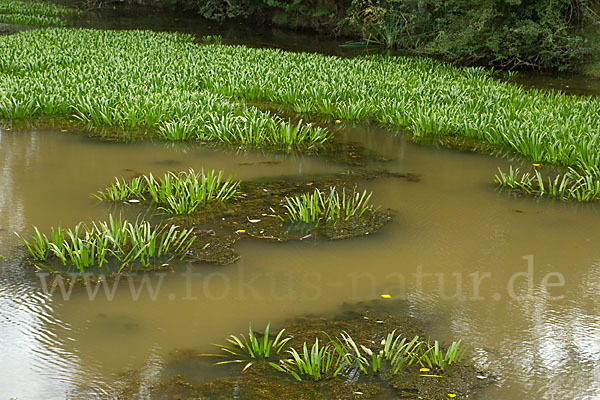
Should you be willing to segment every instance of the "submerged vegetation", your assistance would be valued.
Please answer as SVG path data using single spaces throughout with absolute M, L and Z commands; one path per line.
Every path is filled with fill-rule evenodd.
M 37 1 L 0 0 L 0 22 L 11 24 L 38 26 L 65 26 L 64 18 L 78 14 L 77 10 L 56 4 L 47 2 Z
M 91 224 L 80 223 L 72 229 L 52 228 L 49 236 L 40 232 L 38 228 L 34 226 L 34 232 L 23 235 L 16 234 L 23 242 L 34 265 L 39 268 L 54 270 L 53 265 L 73 266 L 81 273 L 93 267 L 100 268 L 107 263 L 114 261 L 119 265 L 119 271 L 134 263 L 139 263 L 145 268 L 152 267 L 174 258 L 183 256 L 195 239 L 190 229 L 179 229 L 176 225 L 152 227 L 149 222 L 136 221 L 132 223 L 126 220 L 110 216 L 109 221 L 92 222 Z
M 515 169 L 511 166 L 507 174 L 500 169 L 495 179 L 495 183 L 502 188 L 534 196 L 544 196 L 558 198 L 564 201 L 571 201 L 586 202 L 600 199 L 600 171 L 595 168 L 592 175 L 583 175 L 571 168 L 564 174 L 558 174 L 554 177 L 548 177 L 544 179 L 540 171 L 536 169 L 533 174 L 529 172 L 522 172 L 517 168 Z
M 151 174 L 135 178 L 129 181 L 118 179 L 109 187 L 93 196 L 103 201 L 142 201 L 149 199 L 167 213 L 176 214 L 189 214 L 197 211 L 201 205 L 211 202 L 223 202 L 234 196 L 241 182 L 235 180 L 232 173 L 224 179 L 223 171 L 195 172 L 192 168 L 188 172 L 168 172 L 162 177 L 156 178 Z

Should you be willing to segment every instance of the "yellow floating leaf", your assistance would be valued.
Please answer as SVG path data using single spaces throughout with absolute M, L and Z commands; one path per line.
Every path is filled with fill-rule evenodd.
M 391 295 L 387 294 L 383 294 L 379 297 L 386 299 L 390 299 L 391 297 Z
M 454 398 L 458 395 L 451 393 L 450 394 L 449 392 L 448 397 L 453 398 Z
M 420 372 L 428 372 L 431 370 L 428 368 L 422 368 L 421 367 Z
M 531 164 L 535 167 L 538 167 L 542 165 L 538 163 L 537 163 L 535 163 Z
M 246 232 L 246 230 L 240 229 L 241 230 L 236 230 L 235 233 L 242 233 Z

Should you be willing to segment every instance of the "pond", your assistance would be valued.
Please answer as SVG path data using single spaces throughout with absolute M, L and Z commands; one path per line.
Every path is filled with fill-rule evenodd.
M 498 169 L 521 163 L 513 160 L 412 142 L 407 134 L 366 125 L 342 125 L 336 140 L 380 157 L 365 157 L 360 164 L 329 155 L 296 155 L 195 145 L 167 145 L 161 142 L 113 143 L 93 139 L 74 129 L 26 128 L 0 129 L 0 315 L 2 367 L 0 386 L 4 395 L 20 398 L 95 398 L 108 396 L 125 371 L 140 371 L 139 398 L 146 398 L 150 383 L 181 373 L 192 382 L 201 382 L 227 375 L 229 370 L 212 366 L 212 360 L 191 365 L 174 363 L 172 354 L 189 349 L 199 353 L 212 352 L 210 343 L 220 343 L 228 334 L 246 331 L 249 322 L 259 329 L 269 323 L 284 328 L 286 321 L 305 315 L 334 315 L 342 306 L 353 307 L 361 302 L 389 303 L 393 314 L 414 316 L 430 336 L 446 343 L 462 339 L 474 364 L 498 376 L 497 382 L 476 393 L 478 399 L 597 399 L 600 395 L 600 256 L 595 245 L 600 239 L 597 223 L 600 213 L 597 204 L 577 204 L 512 196 L 496 190 L 491 180 Z M 13 232 L 24 233 L 35 225 L 45 232 L 52 226 L 72 226 L 82 220 L 105 219 L 114 209 L 89 196 L 118 178 L 190 168 L 236 172 L 241 180 L 268 182 L 277 179 L 304 182 L 353 171 L 360 189 L 373 191 L 372 202 L 391 214 L 393 220 L 373 235 L 336 241 L 311 238 L 285 243 L 241 239 L 234 247 L 241 259 L 232 265 L 173 262 L 173 271 L 127 277 L 117 285 L 108 284 L 93 294 L 78 286 L 64 296 L 58 287 L 49 295 L 50 275 L 30 271 L 21 265 L 24 254 Z M 217 25 L 186 15 L 166 19 L 164 10 L 142 12 L 136 9 L 105 11 L 85 18 L 84 25 L 114 29 L 145 28 L 223 35 L 226 42 L 346 55 L 334 40 L 323 43 L 315 36 L 229 24 Z M 133 204 L 121 210 L 134 218 L 142 208 Z M 583 92 L 597 93 L 598 85 L 590 84 Z M 566 77 L 558 77 L 555 82 L 571 87 Z

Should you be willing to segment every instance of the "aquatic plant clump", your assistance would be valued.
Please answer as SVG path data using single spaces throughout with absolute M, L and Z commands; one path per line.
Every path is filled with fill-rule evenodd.
M 38 228 L 34 226 L 34 232 L 25 235 L 15 234 L 22 240 L 26 247 L 31 260 L 36 267 L 53 270 L 52 265 L 72 266 L 81 272 L 93 267 L 100 268 L 112 260 L 120 264 L 119 271 L 133 263 L 138 263 L 147 268 L 177 257 L 182 257 L 195 240 L 191 229 L 180 229 L 175 225 L 155 227 L 151 226 L 149 222 L 131 222 L 110 216 L 109 221 L 105 222 L 93 222 L 89 225 L 81 222 L 72 229 L 52 228 L 49 236 L 40 232 Z
M 167 213 L 178 214 L 190 214 L 197 211 L 200 206 L 209 202 L 223 202 L 234 196 L 241 182 L 235 180 L 233 173 L 224 178 L 223 170 L 217 173 L 213 170 L 207 172 L 203 171 L 197 172 L 191 169 L 186 172 L 168 172 L 162 177 L 156 178 L 151 174 L 127 181 L 118 179 L 109 187 L 93 196 L 103 201 L 142 201 L 147 199 L 151 200 Z
M 400 342 L 410 343 L 416 335 L 416 343 L 426 351 L 428 342 L 421 339 L 428 336 L 406 306 L 396 302 L 374 300 L 364 305 L 344 305 L 340 312 L 294 318 L 283 324 L 286 329 L 283 335 L 292 338 L 278 354 L 271 352 L 269 359 L 251 359 L 255 363 L 241 374 L 235 372 L 242 369 L 246 363 L 219 365 L 224 370 L 215 374 L 227 376 L 206 381 L 206 359 L 198 356 L 197 348 L 174 348 L 164 359 L 165 368 L 169 370 L 185 371 L 182 375 L 152 384 L 148 393 L 153 398 L 177 397 L 182 398 L 231 398 L 234 389 L 234 396 L 245 399 L 347 399 L 420 398 L 434 400 L 477 397 L 476 390 L 489 386 L 495 380 L 493 375 L 462 360 L 456 360 L 442 369 L 423 366 L 415 360 L 410 366 L 406 361 L 397 373 L 391 373 L 388 360 L 382 360 L 377 373 L 368 365 L 366 375 L 355 365 L 350 365 L 343 358 L 338 362 L 338 354 L 330 342 L 345 343 L 340 333 L 348 333 L 365 359 L 372 360 L 361 346 L 378 355 L 387 346 L 389 355 L 401 347 Z M 136 396 L 147 381 L 143 379 L 144 369 L 124 371 L 122 380 L 112 387 L 111 394 L 127 398 Z M 299 374 L 300 382 L 291 374 L 286 371 L 286 367 L 297 373 L 298 369 L 294 364 L 282 363 L 287 360 L 295 361 L 290 349 L 295 350 L 303 365 L 319 373 Z M 240 358 L 233 355 L 229 356 L 223 352 L 226 360 Z M 439 346 L 440 351 L 447 353 L 450 347 Z M 261 342 L 262 331 L 253 333 Z M 268 335 L 271 340 L 276 336 L 274 331 Z M 407 315 L 399 316 L 405 308 Z M 458 349 L 463 350 L 464 346 L 461 342 Z M 341 370 L 334 376 L 340 366 Z
M 258 360 L 268 360 L 272 355 L 276 356 L 282 352 L 291 337 L 282 338 L 285 329 L 280 330 L 274 338 L 269 337 L 270 323 L 268 323 L 260 339 L 252 329 L 251 323 L 249 326 L 247 339 L 243 334 L 239 336 L 231 335 L 225 340 L 231 344 L 227 345 L 214 344 L 226 353 L 224 354 L 202 354 L 206 356 L 225 357 L 229 358 L 233 357 L 235 359 L 218 362 L 217 365 L 247 362 L 242 371 L 246 370 L 250 367 Z
M 166 122 L 160 125 L 158 133 L 164 140 L 175 141 L 190 140 L 223 142 L 230 144 L 241 144 L 255 146 L 284 146 L 293 147 L 308 143 L 319 145 L 328 141 L 331 137 L 330 133 L 325 129 L 308 124 L 303 124 L 302 120 L 295 124 L 290 121 L 286 121 L 269 113 L 260 111 L 254 108 L 246 108 L 241 107 L 228 110 L 221 110 L 214 114 L 209 113 L 196 119 L 183 118 Z
M 495 178 L 495 183 L 500 187 L 507 190 L 516 191 L 527 195 L 543 197 L 544 196 L 558 198 L 564 201 L 571 201 L 586 202 L 598 200 L 600 197 L 600 171 L 594 170 L 593 174 L 582 174 L 570 167 L 568 172 L 564 174 L 557 174 L 554 178 L 550 177 L 544 179 L 540 171 L 536 169 L 532 175 L 530 172 L 521 172 L 518 167 L 515 169 L 511 166 L 506 174 L 500 168 Z
M 289 358 L 272 359 L 269 352 L 272 348 L 275 358 L 279 355 L 286 344 L 291 338 L 280 340 L 284 330 L 280 331 L 275 339 L 269 338 L 268 324 L 262 339 L 257 339 L 250 327 L 248 341 L 242 335 L 240 339 L 233 335 L 227 339 L 233 346 L 216 345 L 228 353 L 224 355 L 204 354 L 204 356 L 219 356 L 233 359 L 216 363 L 221 364 L 248 362 L 243 369 L 245 371 L 258 360 L 263 360 L 276 370 L 287 374 L 300 381 L 307 377 L 312 380 L 317 381 L 342 374 L 351 375 L 357 371 L 366 374 L 379 374 L 383 372 L 394 375 L 407 368 L 420 368 L 420 372 L 442 372 L 454 365 L 464 363 L 465 348 L 461 346 L 461 341 L 453 342 L 445 351 L 436 340 L 433 344 L 421 340 L 417 335 L 412 340 L 396 334 L 395 330 L 385 336 L 381 343 L 369 347 L 358 343 L 346 332 L 342 332 L 339 338 L 331 338 L 324 344 L 320 343 L 317 336 L 310 349 L 305 341 L 299 350 L 292 348 L 288 349 Z
M 0 22 L 11 24 L 27 25 L 34 26 L 65 26 L 64 18 L 78 14 L 78 10 L 52 3 L 36 1 L 0 0 Z
M 378 210 L 369 203 L 372 193 L 367 194 L 366 190 L 361 193 L 354 190 L 349 194 L 344 187 L 341 192 L 335 187 L 331 187 L 328 193 L 317 189 L 313 192 L 294 197 L 286 197 L 284 206 L 287 211 L 288 218 L 293 222 L 316 223 L 323 221 L 331 221 L 340 220 L 347 221 L 353 218 L 360 218 L 368 211 L 371 215 Z
M 461 348 L 460 341 L 452 343 L 445 352 L 436 340 L 433 344 L 421 341 L 416 336 L 412 340 L 399 336 L 395 336 L 395 330 L 383 340 L 378 348 L 372 349 L 366 346 L 357 344 L 351 336 L 343 332 L 340 340 L 331 340 L 327 345 L 319 347 L 318 337 L 309 352 L 305 342 L 300 353 L 293 348 L 288 351 L 292 358 L 281 360 L 279 364 L 269 363 L 273 368 L 291 375 L 298 381 L 302 380 L 302 376 L 308 376 L 317 381 L 328 376 L 336 376 L 341 373 L 357 370 L 365 374 L 378 374 L 384 371 L 390 374 L 397 374 L 404 368 L 410 367 L 414 364 L 421 368 L 421 372 L 443 371 L 451 366 L 462 362 L 464 356 L 465 348 Z
M 300 354 L 294 347 L 288 351 L 292 359 L 283 360 L 278 364 L 272 362 L 268 364 L 277 370 L 288 374 L 294 377 L 297 381 L 301 381 L 303 376 L 310 376 L 314 381 L 318 381 L 328 376 L 336 376 L 345 366 L 342 362 L 344 357 L 340 356 L 340 354 L 332 344 L 320 345 L 317 337 L 309 352 L 305 341 Z

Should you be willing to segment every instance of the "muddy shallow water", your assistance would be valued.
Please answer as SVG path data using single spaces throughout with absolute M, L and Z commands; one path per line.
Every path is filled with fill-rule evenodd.
M 190 348 L 203 352 L 229 334 L 243 332 L 250 321 L 259 329 L 269 321 L 278 328 L 284 320 L 307 313 L 331 313 L 343 304 L 379 298 L 384 293 L 405 301 L 402 310 L 416 316 L 430 335 L 447 343 L 460 338 L 469 345 L 475 363 L 498 374 L 500 382 L 478 393 L 477 399 L 592 399 L 600 397 L 600 254 L 597 249 L 600 210 L 597 205 L 580 205 L 513 197 L 497 192 L 491 182 L 498 166 L 507 166 L 507 160 L 415 144 L 376 128 L 348 128 L 339 140 L 359 142 L 394 161 L 369 163 L 366 168 L 418 174 L 420 182 L 390 177 L 359 181 L 360 186 L 374 191 L 374 202 L 393 213 L 393 220 L 373 236 L 337 241 L 310 240 L 284 243 L 241 241 L 234 246 L 242 259 L 230 266 L 180 263 L 173 272 L 125 278 L 114 292 L 101 289 L 92 302 L 85 289 L 75 289 L 68 300 L 57 292 L 50 296 L 40 288 L 46 276 L 33 274 L 18 265 L 20 254 L 13 231 L 24 232 L 34 224 L 45 230 L 54 225 L 71 226 L 81 220 L 105 218 L 110 209 L 88 196 L 119 176 L 128 177 L 140 173 L 160 173 L 170 169 L 215 168 L 238 172 L 241 179 L 307 178 L 344 171 L 349 165 L 324 157 L 295 157 L 255 152 L 236 152 L 191 146 L 173 147 L 158 143 L 114 144 L 95 141 L 80 135 L 49 130 L 0 131 L 1 188 L 0 207 L 0 268 L 0 321 L 2 365 L 0 384 L 3 395 L 21 398 L 87 398 L 107 393 L 114 379 L 124 370 L 139 369 L 148 382 L 174 373 L 167 360 L 174 350 Z M 205 381 L 222 375 L 224 371 L 208 363 L 188 372 L 192 381 Z

